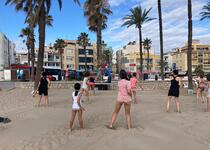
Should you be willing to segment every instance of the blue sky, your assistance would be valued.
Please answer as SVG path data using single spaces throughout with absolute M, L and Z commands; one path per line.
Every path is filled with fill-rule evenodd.
M 151 7 L 153 8 L 150 14 L 151 18 L 152 17 L 158 18 L 157 13 L 157 0 L 109 0 L 113 14 L 113 15 L 109 17 L 108 25 L 107 29 L 103 31 L 103 37 L 105 42 L 116 50 L 122 47 L 130 41 L 138 40 L 138 31 L 134 27 L 128 28 L 124 27 L 122 28 L 121 26 L 123 22 L 122 19 L 125 15 L 129 13 L 129 9 L 138 5 L 141 4 L 142 7 L 148 9 Z M 83 11 L 82 8 L 75 4 L 70 0 L 63 0 L 63 9 L 59 12 L 57 0 L 52 0 L 52 6 L 50 14 L 52 15 L 54 20 L 53 27 L 48 27 L 46 31 L 46 44 L 52 43 L 58 38 L 69 39 L 71 40 L 76 39 L 80 32 L 85 32 L 89 33 L 92 42 L 96 41 L 95 34 L 88 31 L 86 24 L 86 20 L 83 15 Z M 187 0 L 162 0 L 163 17 L 164 37 L 164 50 L 167 51 L 177 47 L 183 46 L 187 40 Z M 0 5 L 0 32 L 5 33 L 7 37 L 11 40 L 16 43 L 17 50 L 20 51 L 25 48 L 21 38 L 19 38 L 19 34 L 21 29 L 25 26 L 24 21 L 25 16 L 24 13 L 20 12 L 17 13 L 14 9 L 14 6 L 5 6 L 3 2 Z M 209 0 L 192 0 L 193 4 L 193 25 L 194 23 L 193 33 L 194 39 L 200 39 L 204 43 L 210 43 L 210 20 L 203 21 L 199 21 L 200 17 L 199 13 L 200 13 L 203 6 Z M 147 37 L 152 39 L 153 43 L 152 47 L 158 52 L 159 50 L 159 43 L 158 20 L 154 20 L 153 22 L 147 23 L 143 27 L 143 38 Z M 81 0 L 83 4 L 84 0 Z

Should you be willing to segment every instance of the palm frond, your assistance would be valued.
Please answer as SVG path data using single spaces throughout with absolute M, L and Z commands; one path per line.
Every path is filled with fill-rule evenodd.
M 122 26 L 126 26 L 129 27 L 135 25 L 136 28 L 141 28 L 142 25 L 147 22 L 154 20 L 156 18 L 152 18 L 148 17 L 148 15 L 152 8 L 151 8 L 148 10 L 144 9 L 143 11 L 141 7 L 142 6 L 137 6 L 137 7 L 130 9 L 130 14 L 129 14 L 124 17 L 123 18 L 124 22 L 125 21 L 122 25 Z
M 206 6 L 205 4 L 202 9 L 204 11 L 200 13 L 201 17 L 200 21 L 201 19 L 201 21 L 205 19 L 209 19 L 210 17 L 210 2 L 208 2 Z

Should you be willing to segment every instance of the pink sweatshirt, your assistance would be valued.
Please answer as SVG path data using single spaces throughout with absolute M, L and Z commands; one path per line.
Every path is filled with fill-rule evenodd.
M 128 102 L 132 101 L 131 96 L 129 94 L 131 91 L 130 81 L 123 79 L 119 81 L 118 82 L 118 88 L 119 88 L 117 101 L 122 102 Z

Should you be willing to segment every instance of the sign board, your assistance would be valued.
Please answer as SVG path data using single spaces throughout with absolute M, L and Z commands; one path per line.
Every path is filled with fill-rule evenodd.
M 135 64 L 129 64 L 129 66 L 131 66 L 135 67 L 137 65 Z
M 11 81 L 11 70 L 4 70 L 4 80 L 9 81 Z

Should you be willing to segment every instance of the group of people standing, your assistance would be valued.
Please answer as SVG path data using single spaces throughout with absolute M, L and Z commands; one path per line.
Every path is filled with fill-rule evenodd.
M 124 106 L 125 110 L 125 116 L 127 124 L 127 129 L 131 128 L 131 117 L 130 113 L 132 101 L 137 104 L 136 92 L 138 79 L 137 81 L 137 74 L 133 73 L 132 77 L 128 79 L 128 75 L 125 70 L 121 70 L 119 74 L 120 79 L 118 82 L 118 94 L 114 110 L 112 114 L 110 123 L 107 126 L 107 128 L 112 129 L 114 129 L 114 124 L 116 121 L 118 114 L 120 111 L 122 106 Z M 80 127 L 83 128 L 83 113 L 85 110 L 82 103 L 83 103 L 83 96 L 87 96 L 87 101 L 89 101 L 89 90 L 92 89 L 94 90 L 95 84 L 94 85 L 95 80 L 94 76 L 87 71 L 86 73 L 85 71 L 84 78 L 82 84 L 78 83 L 77 82 L 74 86 L 75 91 L 72 94 L 72 110 L 70 120 L 70 130 L 73 130 L 73 126 L 76 115 L 78 114 L 78 118 Z M 181 79 L 178 75 L 178 70 L 174 70 L 172 75 L 171 78 L 171 84 L 168 93 L 168 98 L 166 106 L 166 112 L 169 112 L 172 99 L 174 99 L 176 104 L 176 111 L 180 113 L 181 112 L 179 99 L 180 91 L 179 89 L 181 85 Z M 50 81 L 47 78 L 45 73 L 43 73 L 38 88 L 38 92 L 40 96 L 40 98 L 38 102 L 39 107 L 42 95 L 45 95 L 46 105 L 47 107 L 49 103 L 48 100 L 48 86 L 50 85 Z M 197 103 L 199 98 L 200 97 L 201 97 L 204 90 L 206 86 L 205 82 L 202 76 L 200 78 L 198 87 L 197 92 Z M 208 83 L 207 106 L 207 111 L 210 111 L 210 81 L 207 77 Z M 203 102 L 203 98 L 202 96 L 202 100 Z
M 179 89 L 181 85 L 181 80 L 179 76 L 178 78 L 178 70 L 174 70 L 172 75 L 171 78 L 171 85 L 169 89 L 168 95 L 168 99 L 166 109 L 167 113 L 168 111 L 169 113 L 170 103 L 173 97 L 175 100 L 176 106 L 176 110 L 177 112 L 181 112 L 180 108 L 179 95 Z M 201 75 L 199 80 L 198 83 L 197 92 L 196 90 L 197 98 L 197 105 L 199 101 L 200 100 L 203 104 L 205 101 L 205 99 L 203 94 L 206 88 L 207 92 L 207 96 L 206 94 L 207 102 L 207 107 L 206 111 L 210 112 L 210 77 L 208 77 L 210 75 L 207 75 L 207 84 L 205 80 L 204 81 L 204 77 L 205 76 Z
M 136 95 L 137 81 L 136 73 L 134 73 L 132 79 L 131 77 L 129 82 L 128 76 L 125 70 L 121 70 L 119 75 L 121 80 L 119 81 L 118 82 L 118 95 L 114 111 L 112 115 L 111 120 L 109 125 L 107 125 L 107 128 L 112 129 L 114 129 L 114 126 L 113 126 L 117 118 L 119 112 L 122 106 L 124 105 L 127 124 L 128 129 L 131 128 L 131 117 L 130 112 L 131 106 L 131 102 L 134 101 L 134 103 L 137 103 Z M 82 102 L 82 95 L 88 95 L 88 90 L 89 90 L 88 86 L 91 85 L 88 81 L 91 81 L 91 77 L 89 76 L 89 72 L 86 72 L 85 75 L 82 85 L 81 85 L 78 83 L 77 82 L 74 86 L 75 91 L 72 94 L 73 103 L 72 106 L 72 111 L 70 121 L 70 130 L 73 130 L 73 126 L 76 114 L 78 114 L 78 117 L 80 128 L 83 128 L 83 122 L 82 115 L 85 110 L 83 107 Z M 89 99 L 90 98 L 86 99 L 89 100 Z

